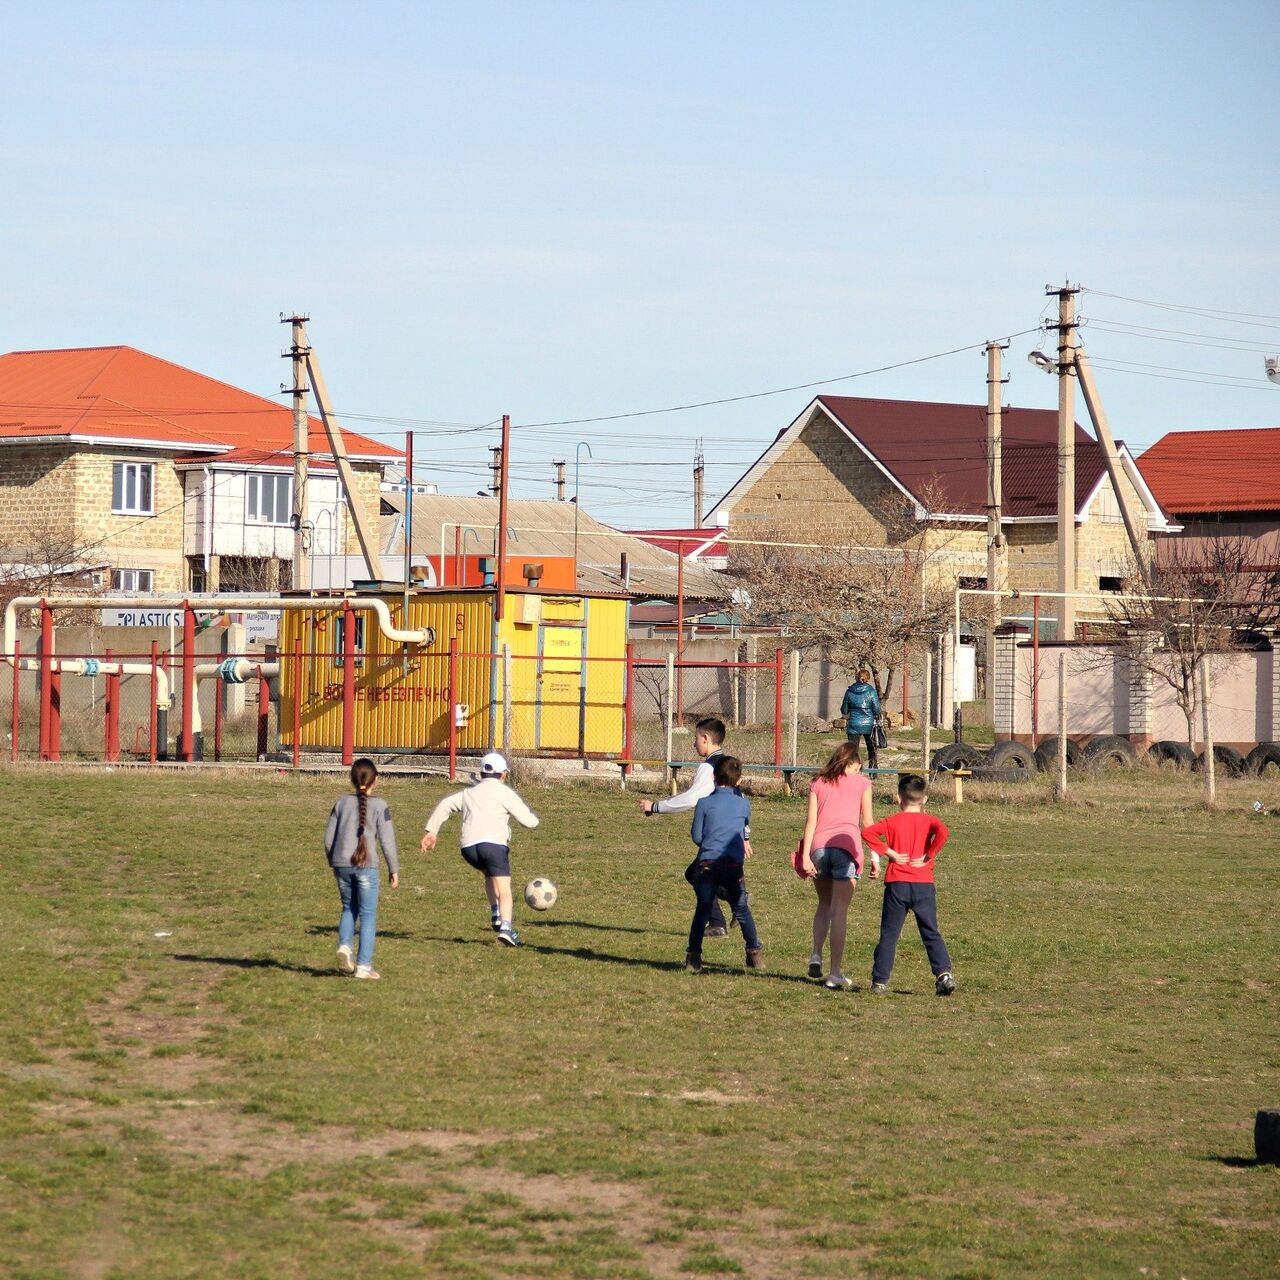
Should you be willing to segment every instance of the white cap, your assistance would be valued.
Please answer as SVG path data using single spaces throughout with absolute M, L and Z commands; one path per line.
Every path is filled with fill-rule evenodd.
M 508 766 L 506 760 L 500 753 L 490 752 L 483 756 L 480 763 L 480 768 L 482 776 L 499 776 L 508 771 Z

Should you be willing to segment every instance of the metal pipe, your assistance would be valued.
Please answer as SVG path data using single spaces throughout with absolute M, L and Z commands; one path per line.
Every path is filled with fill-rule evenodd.
M 11 761 L 16 763 L 19 757 L 20 731 L 20 657 L 16 650 L 13 655 L 13 671 L 11 717 Z
M 1033 599 L 1033 634 L 1032 638 L 1033 652 L 1032 681 L 1032 749 L 1038 748 L 1039 726 L 1039 679 L 1040 669 L 1039 665 L 1040 649 L 1040 598 L 1037 594 Z M 1015 651 L 1013 674 L 1015 682 L 1017 672 Z M 1016 691 L 1014 697 L 1016 706 Z
M 355 727 L 355 638 L 354 615 L 348 604 L 342 615 L 342 653 L 343 673 L 341 730 L 342 736 L 342 763 L 349 767 L 354 761 Z
M 406 437 L 405 490 L 405 505 L 403 531 L 404 552 L 403 573 L 403 595 L 401 620 L 403 625 L 407 626 L 409 618 L 409 611 L 412 547 L 413 513 L 413 432 L 408 430 Z M 407 675 L 409 657 L 407 645 L 402 652 L 402 673 Z M 443 577 L 443 555 L 441 561 L 441 580 Z
M 195 669 L 195 614 L 188 601 L 183 604 L 182 706 L 182 742 L 179 759 L 190 764 L 195 758 L 194 733 L 198 714 L 194 707 L 196 696 Z

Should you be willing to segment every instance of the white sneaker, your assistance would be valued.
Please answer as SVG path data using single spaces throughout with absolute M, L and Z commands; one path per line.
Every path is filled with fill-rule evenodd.
M 337 949 L 337 964 L 341 972 L 349 974 L 354 972 L 356 967 L 351 946 L 343 943 Z
M 837 972 L 829 975 L 823 984 L 825 988 L 832 990 L 850 990 L 853 982 L 842 973 Z
M 375 970 L 370 966 L 358 966 L 355 971 L 355 978 L 361 980 L 378 980 L 381 976 L 379 972 Z
M 815 952 L 811 954 L 808 966 L 808 977 L 816 979 L 822 977 L 822 954 Z

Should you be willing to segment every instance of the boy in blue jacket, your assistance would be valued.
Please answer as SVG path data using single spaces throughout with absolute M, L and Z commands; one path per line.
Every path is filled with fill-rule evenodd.
M 748 903 L 744 872 L 744 861 L 750 857 L 750 804 L 737 788 L 741 778 L 741 764 L 735 757 L 724 756 L 716 761 L 714 768 L 714 792 L 697 801 L 690 833 L 699 853 L 690 878 L 697 900 L 689 936 L 686 965 L 690 972 L 701 972 L 701 942 L 718 893 L 723 892 L 741 929 L 746 946 L 745 963 L 749 970 L 764 971 L 763 950 Z

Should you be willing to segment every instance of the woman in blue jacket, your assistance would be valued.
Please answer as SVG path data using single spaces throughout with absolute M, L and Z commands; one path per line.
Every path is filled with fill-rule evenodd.
M 847 717 L 846 730 L 848 740 L 856 744 L 859 738 L 866 742 L 868 766 L 874 769 L 877 765 L 877 752 L 875 742 L 875 727 L 881 716 L 881 706 L 875 687 L 870 681 L 870 672 L 864 668 L 858 670 L 856 680 L 846 691 L 841 705 L 840 714 Z

